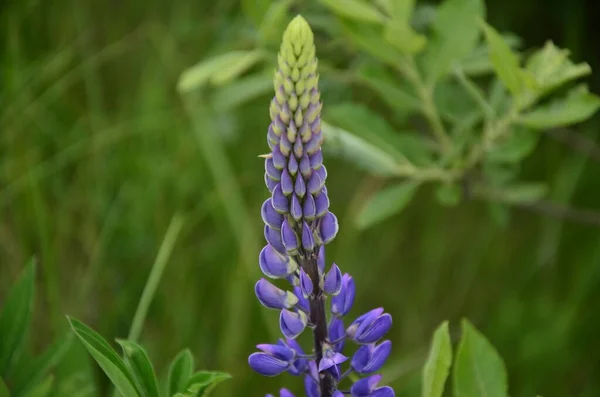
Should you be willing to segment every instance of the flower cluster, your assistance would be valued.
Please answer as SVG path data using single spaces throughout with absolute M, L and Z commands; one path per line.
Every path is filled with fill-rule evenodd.
M 346 326 L 344 319 L 351 309 L 355 298 L 355 285 L 352 277 L 333 264 L 326 270 L 325 245 L 334 239 L 338 231 L 338 220 L 329 209 L 330 204 L 325 183 L 327 174 L 321 149 L 323 138 L 320 119 L 321 107 L 313 34 L 308 24 L 301 16 L 297 16 L 288 26 L 283 36 L 274 82 L 275 94 L 270 106 L 271 123 L 268 130 L 267 141 L 271 151 L 265 158 L 265 183 L 271 195 L 263 204 L 261 212 L 265 225 L 264 234 L 267 244 L 260 253 L 259 262 L 262 272 L 271 279 L 284 279 L 291 285 L 287 291 L 262 278 L 255 284 L 255 292 L 260 303 L 269 308 L 280 310 L 280 328 L 284 337 L 275 344 L 263 344 L 256 346 L 260 351 L 249 355 L 249 365 L 261 375 L 274 376 L 286 372 L 292 375 L 303 376 L 307 397 L 340 397 L 346 394 L 356 397 L 393 397 L 395 392 L 388 386 L 378 387 L 381 375 L 371 375 L 381 368 L 391 351 L 391 341 L 380 341 L 392 325 L 391 316 L 380 307 L 360 316 Z M 306 354 L 296 339 L 307 327 L 313 331 L 314 348 Z M 348 388 L 342 390 L 339 385 L 352 373 L 368 376 L 357 381 Z M 360 346 L 350 358 L 342 353 L 348 340 Z M 286 389 L 281 389 L 280 397 L 294 396 Z M 330 298 L 329 310 L 326 309 L 326 298 Z

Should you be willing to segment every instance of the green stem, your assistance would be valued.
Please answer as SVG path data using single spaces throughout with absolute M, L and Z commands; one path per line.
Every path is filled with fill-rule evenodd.
M 422 112 L 430 125 L 433 133 L 441 146 L 441 152 L 446 153 L 452 149 L 452 141 L 447 133 L 436 108 L 433 98 L 433 88 L 426 85 L 422 78 L 412 57 L 408 57 L 400 66 L 400 70 L 410 81 L 413 85 L 416 91 L 422 106 Z
M 129 334 L 128 339 L 132 341 L 137 341 L 141 333 L 148 310 L 157 288 L 178 236 L 183 226 L 184 220 L 182 214 L 175 214 L 170 223 L 159 250 L 136 310 Z

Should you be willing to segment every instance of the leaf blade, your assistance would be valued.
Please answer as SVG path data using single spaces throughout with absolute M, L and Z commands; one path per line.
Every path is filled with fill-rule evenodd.
M 184 349 L 178 353 L 171 363 L 169 367 L 167 386 L 169 396 L 173 396 L 177 393 L 185 391 L 186 386 L 189 378 L 192 376 L 194 367 L 194 357 L 189 349 Z
M 101 336 L 89 327 L 78 320 L 68 317 L 69 322 L 73 331 L 80 340 L 120 393 L 125 397 L 141 397 L 137 389 L 131 372 L 120 357 Z
M 31 259 L 6 297 L 6 302 L 0 313 L 0 350 L 0 376 L 5 378 L 13 371 L 12 364 L 14 364 L 24 345 L 30 324 L 33 308 L 35 288 L 35 282 L 36 266 L 35 261 Z
M 462 336 L 456 358 L 454 369 L 454 391 L 455 397 L 508 397 L 507 377 L 503 362 L 496 350 L 484 336 L 478 331 L 473 326 L 467 319 L 462 320 Z
M 443 393 L 446 380 L 449 374 L 450 367 L 452 362 L 452 351 L 450 335 L 447 320 L 438 327 L 434 333 L 429 354 L 423 369 L 422 378 L 423 378 L 422 397 L 441 397 Z
M 132 370 L 134 378 L 136 379 L 141 387 L 142 393 L 148 397 L 159 397 L 157 379 L 151 362 L 145 350 L 139 345 L 131 341 L 123 340 L 116 341 L 121 345 L 126 361 Z
M 385 220 L 399 212 L 409 204 L 419 186 L 419 182 L 408 181 L 393 186 L 384 188 L 371 197 L 367 202 L 356 218 L 355 223 L 358 229 L 363 230 Z
M 519 66 L 519 60 L 508 44 L 494 28 L 483 21 L 480 21 L 487 42 L 489 47 L 489 56 L 495 71 L 500 79 L 508 89 L 511 92 L 515 95 L 519 95 L 523 89 L 523 84 L 521 76 L 521 70 Z

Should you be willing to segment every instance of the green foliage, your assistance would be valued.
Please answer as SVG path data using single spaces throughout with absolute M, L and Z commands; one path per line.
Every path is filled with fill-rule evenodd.
M 363 229 L 380 222 L 398 213 L 409 204 L 418 187 L 418 183 L 412 182 L 406 182 L 384 188 L 378 192 L 366 202 L 365 206 L 360 213 L 356 220 L 357 228 Z
M 453 381 L 455 397 L 474 397 L 478 396 L 501 397 L 508 397 L 507 391 L 508 387 L 506 371 L 502 360 L 494 348 L 485 337 L 470 324 L 467 320 L 462 320 L 462 338 L 456 356 Z
M 55 342 L 40 355 L 36 357 L 32 357 L 27 354 L 26 345 L 32 318 L 35 292 L 36 260 L 31 259 L 9 292 L 0 312 L 0 362 L 2 366 L 0 373 L 0 396 L 4 392 L 9 395 L 8 385 L 10 385 L 10 396 L 17 397 L 25 397 L 44 396 L 51 392 L 53 384 L 53 378 L 49 373 L 59 362 L 70 346 L 71 336 L 67 334 Z
M 157 397 L 163 395 L 167 397 L 207 397 L 217 384 L 231 377 L 228 373 L 203 371 L 192 373 L 194 362 L 189 350 L 183 350 L 170 365 L 168 381 L 164 388 L 159 389 L 158 382 L 151 362 L 146 352 L 141 346 L 134 342 L 126 340 L 117 340 L 123 350 L 124 359 L 120 357 L 104 338 L 83 323 L 73 318 L 68 318 L 71 328 L 91 355 L 111 381 L 121 395 L 125 397 Z M 158 392 L 166 389 L 166 395 Z
M 444 322 L 438 327 L 434 333 L 428 357 L 423 368 L 423 383 L 421 397 L 442 397 L 445 383 L 449 373 L 452 362 L 452 349 L 450 336 L 448 326 L 448 322 Z

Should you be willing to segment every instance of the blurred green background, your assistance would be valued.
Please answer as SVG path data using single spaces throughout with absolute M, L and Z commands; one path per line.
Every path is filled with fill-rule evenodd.
M 263 241 L 259 208 L 267 193 L 263 183 L 263 162 L 256 156 L 266 151 L 269 91 L 230 109 L 183 101 L 175 89 L 181 72 L 201 60 L 225 50 L 252 48 L 256 35 L 257 9 L 248 1 L 70 1 L 8 0 L 0 4 L 0 263 L 0 298 L 4 294 L 28 258 L 35 253 L 40 263 L 32 351 L 37 351 L 68 329 L 65 313 L 82 319 L 110 340 L 127 335 L 135 309 L 168 226 L 176 212 L 184 216 L 184 226 L 173 248 L 140 339 L 162 374 L 171 358 L 183 347 L 190 346 L 201 368 L 229 371 L 234 378 L 214 395 L 263 395 L 285 385 L 299 392 L 302 381 L 288 376 L 266 379 L 250 371 L 246 360 L 256 344 L 271 341 L 277 330 L 277 314 L 261 308 L 251 289 L 260 272 L 256 260 Z M 381 305 L 394 316 L 393 355 L 383 374 L 400 396 L 417 396 L 419 375 L 433 329 L 444 319 L 449 319 L 456 334 L 460 317 L 468 317 L 494 344 L 507 363 L 512 396 L 600 396 L 600 229 L 523 209 L 512 209 L 510 223 L 503 228 L 491 219 L 483 202 L 468 199 L 452 209 L 438 204 L 429 188 L 423 188 L 401 214 L 362 232 L 352 222 L 361 203 L 382 182 L 342 158 L 326 157 L 331 205 L 340 220 L 341 231 L 328 250 L 328 257 L 356 278 L 358 293 L 354 314 Z M 600 55 L 598 51 L 595 6 L 591 0 L 486 0 L 488 20 L 495 28 L 517 34 L 526 48 L 542 46 L 547 39 L 571 50 L 574 61 L 587 61 L 597 73 L 588 79 L 591 91 L 600 92 Z M 551 198 L 570 206 L 600 210 L 599 163 L 547 134 L 519 170 L 522 177 L 549 182 Z M 80 346 L 75 344 L 58 369 L 59 389 L 55 395 L 107 395 L 109 383 Z M 320 61 L 340 72 L 351 66 L 352 58 L 343 55 L 344 38 L 330 39 L 318 33 L 327 24 L 328 11 L 310 1 L 294 1 L 285 14 L 289 18 L 300 11 L 315 28 Z M 320 82 L 325 106 L 344 100 L 360 101 L 385 114 L 384 107 L 341 73 L 323 71 Z M 598 117 L 577 128 L 579 134 L 594 140 L 599 124 Z

